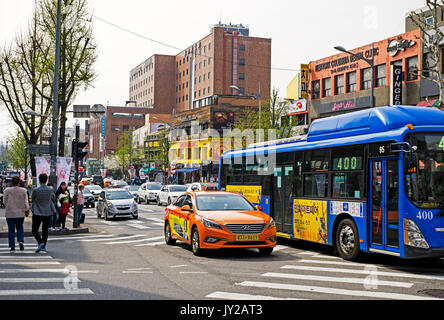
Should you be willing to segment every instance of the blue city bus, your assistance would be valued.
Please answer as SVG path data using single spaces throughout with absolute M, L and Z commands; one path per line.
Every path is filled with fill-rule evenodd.
M 227 151 L 221 156 L 219 174 L 219 189 L 241 193 L 254 204 L 259 206 L 275 220 L 279 237 L 298 240 L 305 240 L 334 246 L 341 257 L 348 260 L 355 260 L 361 252 L 375 252 L 406 258 L 444 257 L 444 112 L 434 108 L 407 106 L 387 106 L 373 108 L 317 120 L 312 123 L 306 136 L 297 138 L 252 145 L 243 149 Z

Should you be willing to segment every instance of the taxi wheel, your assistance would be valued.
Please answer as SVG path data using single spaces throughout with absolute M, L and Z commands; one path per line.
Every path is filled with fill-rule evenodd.
M 202 249 L 200 248 L 200 244 L 199 233 L 197 227 L 194 227 L 192 233 L 191 243 L 192 251 L 195 256 L 201 256 L 202 254 Z
M 174 238 L 173 240 L 171 234 L 171 230 L 170 226 L 169 221 L 166 221 L 164 231 L 165 241 L 167 245 L 173 245 L 177 242 L 176 241 Z
M 265 255 L 270 255 L 272 253 L 273 249 L 272 247 L 262 247 L 258 248 L 260 253 L 260 254 Z

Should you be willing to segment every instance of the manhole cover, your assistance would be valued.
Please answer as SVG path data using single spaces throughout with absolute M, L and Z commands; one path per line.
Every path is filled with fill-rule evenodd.
M 444 290 L 442 289 L 427 289 L 417 292 L 419 293 L 427 295 L 434 297 L 440 298 L 444 298 Z

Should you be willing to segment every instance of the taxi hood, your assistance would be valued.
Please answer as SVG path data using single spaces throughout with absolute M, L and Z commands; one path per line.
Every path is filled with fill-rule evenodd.
M 268 223 L 270 219 L 268 215 L 262 212 L 258 211 L 249 211 L 223 210 L 218 211 L 199 211 L 199 215 L 219 223 L 221 224 L 230 223 Z

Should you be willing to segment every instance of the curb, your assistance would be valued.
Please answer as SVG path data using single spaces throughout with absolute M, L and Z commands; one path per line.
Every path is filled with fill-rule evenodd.
M 50 236 L 63 236 L 72 234 L 89 233 L 89 229 L 88 227 L 84 227 L 84 228 L 71 229 L 63 231 L 49 231 L 48 234 Z M 8 232 L 0 232 L 0 238 L 8 238 Z M 33 236 L 32 232 L 30 231 L 25 231 L 24 234 L 25 237 L 28 237 Z

